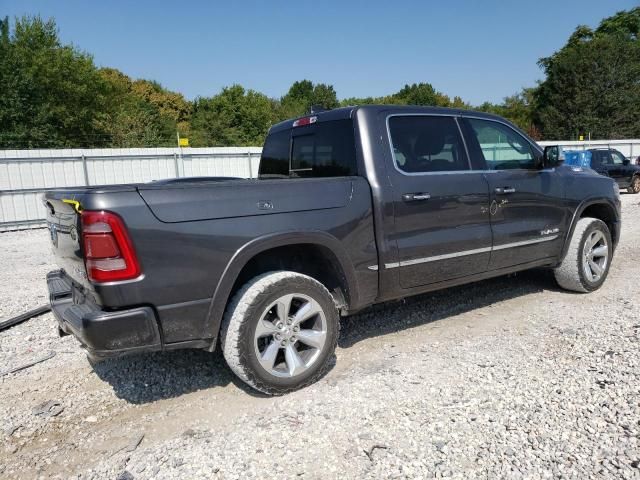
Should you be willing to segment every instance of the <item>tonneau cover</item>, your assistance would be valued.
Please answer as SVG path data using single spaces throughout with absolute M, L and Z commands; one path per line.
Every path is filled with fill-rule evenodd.
M 138 191 L 155 216 L 162 222 L 170 223 L 284 213 L 344 207 L 349 200 L 351 192 L 351 179 L 342 177 L 338 178 L 253 180 L 221 182 L 204 182 L 199 184 L 152 185 L 154 184 L 139 185 Z

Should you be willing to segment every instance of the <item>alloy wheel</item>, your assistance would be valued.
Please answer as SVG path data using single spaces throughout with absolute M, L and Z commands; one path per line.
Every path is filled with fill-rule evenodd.
M 605 235 L 600 230 L 595 230 L 589 234 L 585 242 L 583 252 L 583 271 L 587 279 L 591 282 L 598 282 L 605 272 L 608 264 L 609 251 Z
M 325 315 L 317 301 L 305 294 L 288 294 L 282 296 L 273 302 L 263 313 L 259 320 L 255 330 L 254 341 L 255 354 L 261 366 L 270 374 L 279 377 L 294 377 L 302 374 L 314 364 L 320 355 L 325 345 L 327 337 L 327 323 Z

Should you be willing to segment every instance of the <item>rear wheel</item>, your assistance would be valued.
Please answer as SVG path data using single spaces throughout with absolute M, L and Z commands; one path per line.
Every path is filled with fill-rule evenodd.
M 331 295 L 323 285 L 312 278 L 295 272 L 282 271 L 266 273 L 248 282 L 234 297 L 227 309 L 221 328 L 221 343 L 224 356 L 232 371 L 242 380 L 257 390 L 269 394 L 283 394 L 306 386 L 316 381 L 327 371 L 337 343 L 339 324 L 338 312 Z
M 635 194 L 640 193 L 640 175 L 635 175 L 633 178 L 631 183 L 627 190 L 628 190 L 628 193 Z
M 606 224 L 599 219 L 591 218 L 581 218 L 576 225 L 565 257 L 560 265 L 554 271 L 555 277 L 559 285 L 566 289 L 578 292 L 590 292 L 599 288 L 604 283 L 609 271 L 612 255 L 612 244 L 610 232 Z

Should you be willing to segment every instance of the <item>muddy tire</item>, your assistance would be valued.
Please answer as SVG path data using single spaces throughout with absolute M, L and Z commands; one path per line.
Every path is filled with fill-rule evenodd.
M 563 289 L 584 293 L 591 292 L 601 287 L 607 277 L 613 253 L 611 235 L 606 224 L 598 219 L 585 217 L 579 220 L 575 228 L 565 257 L 560 265 L 553 270 L 557 282 Z
M 640 175 L 635 175 L 632 180 L 630 185 L 627 189 L 628 193 L 632 194 L 636 194 L 640 193 Z
M 236 293 L 225 312 L 220 335 L 222 350 L 227 364 L 240 379 L 258 391 L 272 395 L 284 394 L 304 387 L 315 382 L 325 374 L 331 365 L 337 342 L 339 329 L 339 315 L 332 296 L 322 284 L 308 276 L 290 271 L 278 271 L 263 274 L 251 280 Z

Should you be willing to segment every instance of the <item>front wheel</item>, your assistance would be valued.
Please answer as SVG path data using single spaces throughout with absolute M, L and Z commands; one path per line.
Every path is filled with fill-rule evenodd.
M 230 368 L 239 378 L 252 387 L 264 393 L 275 395 L 287 393 L 315 382 L 328 370 L 337 342 L 339 326 L 338 312 L 331 295 L 323 285 L 309 276 L 289 271 L 268 272 L 251 280 L 239 290 L 227 308 L 221 327 L 221 343 L 224 356 Z
M 566 254 L 562 262 L 554 271 L 556 280 L 561 287 L 570 290 L 584 293 L 593 291 L 601 287 L 608 274 L 613 253 L 611 235 L 606 224 L 598 219 L 585 217 L 580 219 L 576 225 Z
M 629 194 L 635 194 L 640 193 L 640 175 L 635 175 L 632 180 L 632 181 L 627 190 Z

